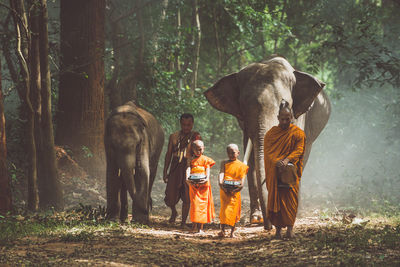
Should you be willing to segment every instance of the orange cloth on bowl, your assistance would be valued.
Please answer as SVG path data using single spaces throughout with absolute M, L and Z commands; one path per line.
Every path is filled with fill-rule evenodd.
M 197 223 L 210 223 L 215 216 L 214 207 L 211 186 L 209 179 L 205 184 L 201 184 L 197 186 L 190 184 L 189 188 L 190 202 L 190 218 L 192 222 Z M 207 168 L 211 168 L 215 163 L 215 161 L 207 156 L 201 155 L 202 156 L 192 159 L 192 160 L 190 165 L 191 169 L 197 170 L 201 169 L 198 167 L 204 167 L 204 174 L 206 174 L 205 171 Z
M 227 193 L 220 188 L 220 198 L 221 202 L 220 217 L 220 223 L 228 225 L 233 226 L 240 220 L 241 208 L 241 192 Z M 224 168 L 224 180 L 234 180 L 239 181 L 246 176 L 249 167 L 240 161 L 236 160 L 234 161 L 229 161 L 225 163 Z
M 292 124 L 290 124 L 289 128 L 284 130 L 277 126 L 272 127 L 266 134 L 264 138 L 264 159 L 266 178 L 266 182 L 268 193 L 268 206 L 267 204 L 268 217 L 272 224 L 279 227 L 293 226 L 296 218 L 298 205 L 299 179 L 300 180 L 302 174 L 305 143 L 305 135 L 303 130 Z M 278 181 L 276 163 L 284 158 L 288 158 L 297 168 L 297 173 L 296 184 L 288 188 L 278 187 Z

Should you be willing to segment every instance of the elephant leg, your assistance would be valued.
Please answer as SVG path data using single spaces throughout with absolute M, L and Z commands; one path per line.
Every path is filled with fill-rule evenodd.
M 258 193 L 255 165 L 254 157 L 254 153 L 252 152 L 250 156 L 249 163 L 249 170 L 247 175 L 248 181 L 249 192 L 250 200 L 250 223 L 258 223 L 262 222 L 262 214 L 260 208 Z
M 256 172 L 258 193 L 263 220 L 265 230 L 269 230 L 273 228 L 272 227 L 271 223 L 268 218 L 268 213 L 267 208 L 268 198 L 267 191 L 264 165 L 263 156 L 263 146 L 259 145 L 264 142 L 262 140 L 255 143 L 254 148 L 254 152 L 258 160 L 256 158 L 255 162 L 255 166 Z
M 250 223 L 257 223 L 262 222 L 262 214 L 261 214 L 259 201 L 257 184 L 256 175 L 255 164 L 254 153 L 254 149 L 252 149 L 248 162 L 249 169 L 247 175 L 248 186 L 249 190 L 250 202 Z M 247 133 L 245 131 L 244 133 L 244 138 L 243 143 L 245 148 L 247 147 L 248 137 Z
M 106 179 L 106 185 L 107 205 L 106 218 L 110 220 L 117 220 L 120 212 L 120 203 L 118 195 L 120 188 L 120 179 L 118 176 L 118 169 L 110 155 L 107 156 Z
M 135 183 L 136 193 L 134 194 L 132 206 L 132 220 L 137 221 L 143 223 L 148 223 L 149 219 L 149 206 L 150 192 L 149 188 L 150 182 L 150 172 L 148 162 L 143 162 L 137 165 L 135 176 Z
M 123 210 L 120 217 L 122 222 L 122 219 L 127 217 L 128 204 L 127 201 L 127 192 L 128 192 L 131 198 L 134 199 L 136 189 L 135 187 L 134 178 L 135 164 L 136 158 L 131 155 L 124 155 L 124 157 L 121 157 L 120 160 L 122 168 L 121 167 L 122 185 L 121 192 L 120 196 L 122 204 L 124 205 Z
M 120 199 L 121 206 L 120 215 L 120 220 L 122 223 L 126 222 L 126 220 L 128 216 L 128 207 L 127 192 L 127 188 L 121 178 L 121 182 Z
M 303 165 L 303 171 L 306 164 L 307 163 L 311 150 L 312 146 L 312 142 L 307 142 L 306 140 L 305 149 Z M 298 201 L 298 211 L 302 210 L 303 208 L 303 204 L 301 198 L 302 198 L 301 195 L 301 179 L 299 183 Z
M 157 170 L 157 166 L 159 158 L 160 157 L 156 157 L 151 159 L 150 177 L 149 186 L 149 203 L 150 211 L 152 208 L 152 203 L 151 192 L 154 181 L 156 176 Z
M 312 145 L 312 143 L 311 142 L 307 142 L 306 140 L 305 149 L 304 156 L 303 167 L 304 170 L 304 166 L 305 167 L 309 157 L 311 151 Z

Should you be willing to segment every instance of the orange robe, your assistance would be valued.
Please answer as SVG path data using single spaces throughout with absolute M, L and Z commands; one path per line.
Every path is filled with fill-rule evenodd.
M 223 224 L 233 226 L 240 220 L 241 208 L 241 192 L 230 193 L 226 194 L 224 190 L 220 189 L 220 198 L 221 202 L 220 217 L 220 223 Z M 235 180 L 239 181 L 246 176 L 249 167 L 240 161 L 236 160 L 234 161 L 229 161 L 225 163 L 224 168 L 224 180 Z
M 301 177 L 303 166 L 303 161 L 305 145 L 305 136 L 304 131 L 292 124 L 290 124 L 289 128 L 284 130 L 277 126 L 272 127 L 266 134 L 264 138 L 264 158 L 266 177 L 266 183 L 268 191 L 268 206 L 267 204 L 268 217 L 272 224 L 279 227 L 293 226 L 297 215 L 298 202 L 299 182 Z M 297 167 L 297 178 L 296 184 L 288 188 L 280 187 L 277 186 L 277 171 L 276 162 L 286 158 Z
M 190 218 L 192 222 L 197 223 L 210 223 L 215 216 L 214 206 L 211 187 L 209 179 L 205 184 L 202 184 L 197 187 L 194 185 L 190 184 L 189 188 L 190 202 Z M 191 174 L 194 173 L 198 174 L 200 173 L 207 174 L 205 172 L 207 167 L 211 168 L 215 163 L 215 161 L 208 157 L 203 155 L 200 156 L 191 160 L 190 168 L 191 166 Z

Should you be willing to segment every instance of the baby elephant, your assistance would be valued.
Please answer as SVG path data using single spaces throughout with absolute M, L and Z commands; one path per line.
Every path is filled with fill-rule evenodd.
M 111 220 L 117 220 L 126 221 L 128 213 L 127 193 L 128 191 L 132 199 L 132 220 L 142 223 L 148 223 L 151 206 L 151 189 L 156 175 L 157 165 L 164 141 L 164 133 L 159 122 L 151 114 L 135 105 L 130 101 L 125 104 L 116 108 L 109 117 L 106 123 L 104 139 L 107 165 L 106 176 L 107 206 L 107 218 Z

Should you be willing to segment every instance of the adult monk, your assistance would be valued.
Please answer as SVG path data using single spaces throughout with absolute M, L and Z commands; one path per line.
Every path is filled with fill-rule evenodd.
M 185 227 L 188 214 L 190 209 L 189 188 L 185 181 L 186 179 L 186 170 L 191 157 L 191 143 L 196 140 L 201 140 L 201 135 L 197 132 L 193 131 L 194 119 L 193 114 L 185 113 L 180 116 L 180 122 L 181 130 L 170 135 L 169 139 L 168 148 L 165 157 L 165 161 L 163 173 L 163 179 L 166 184 L 165 196 L 164 200 L 166 204 L 172 211 L 169 221 L 171 223 L 175 222 L 177 215 L 176 205 L 181 198 L 182 201 L 182 217 L 181 226 Z
M 264 140 L 264 156 L 267 188 L 268 192 L 268 206 L 267 204 L 268 217 L 271 222 L 276 228 L 276 238 L 281 238 L 281 229 L 287 226 L 287 231 L 286 235 L 290 238 L 294 237 L 293 227 L 296 219 L 298 204 L 299 182 L 302 174 L 305 143 L 305 133 L 299 128 L 291 123 L 292 119 L 292 114 L 288 101 L 282 100 L 279 109 L 279 113 L 278 117 L 279 125 L 271 128 L 266 134 Z M 292 184 L 281 183 L 283 179 L 279 175 L 284 168 L 293 168 L 292 177 Z

